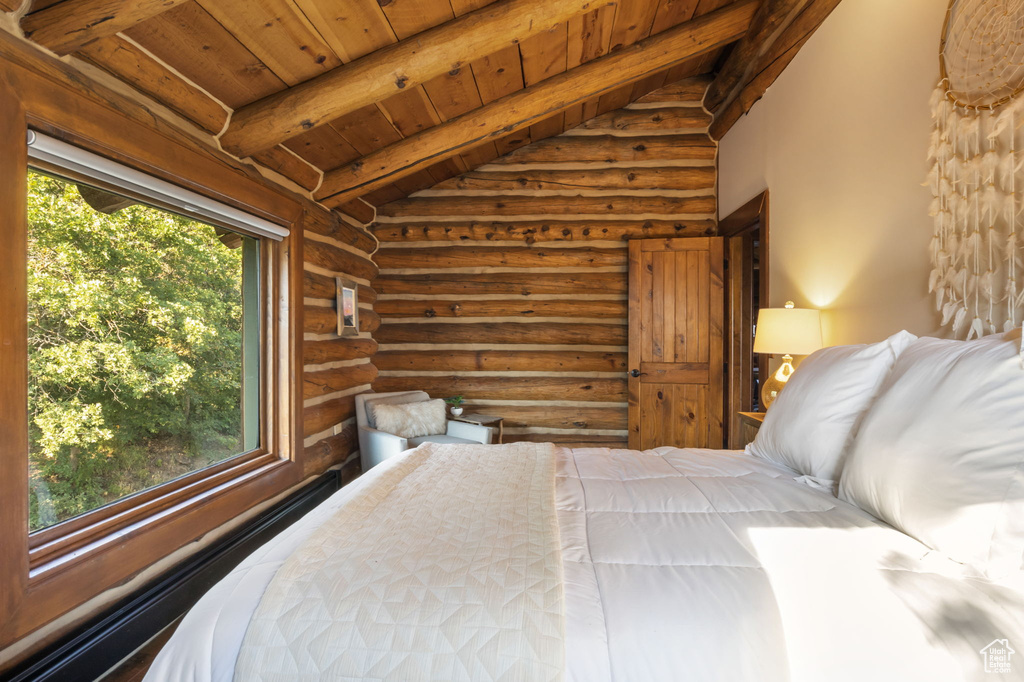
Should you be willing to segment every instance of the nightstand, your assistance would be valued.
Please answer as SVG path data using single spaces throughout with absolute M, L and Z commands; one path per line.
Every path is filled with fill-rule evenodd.
M 765 417 L 765 412 L 738 412 L 740 425 L 739 430 L 739 447 L 743 448 L 755 439 L 759 429 Z
M 468 413 L 455 417 L 451 417 L 452 420 L 491 427 L 497 427 L 498 431 L 497 443 L 501 445 L 503 438 L 503 417 L 490 415 Z

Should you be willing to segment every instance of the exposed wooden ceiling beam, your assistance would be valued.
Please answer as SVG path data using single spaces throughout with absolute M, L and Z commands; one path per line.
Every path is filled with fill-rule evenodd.
M 28 38 L 62 56 L 69 54 L 97 38 L 113 35 L 186 1 L 182 0 L 66 0 L 27 15 L 21 20 L 21 26 Z
M 755 59 L 746 81 L 719 107 L 709 131 L 713 139 L 720 140 L 743 115 L 748 112 L 763 95 L 841 0 L 809 0 L 802 10 L 766 49 Z
M 688 59 L 711 51 L 741 38 L 747 31 L 759 0 L 741 0 L 713 12 L 613 53 L 579 66 L 379 150 L 327 173 L 315 197 L 330 205 L 337 205 L 489 140 L 520 130 L 548 116 Z
M 457 73 L 471 62 L 516 45 L 527 38 L 549 30 L 573 17 L 607 5 L 614 5 L 617 0 L 504 0 L 465 15 L 368 55 L 301 84 L 243 107 L 235 112 L 220 142 L 225 149 L 242 157 L 272 146 L 297 135 L 446 73 Z
M 738 42 L 721 68 L 716 78 L 709 87 L 704 100 L 705 107 L 712 112 L 716 111 L 735 91 L 739 87 L 746 83 L 756 58 L 768 48 L 780 29 L 795 17 L 798 11 L 809 0 L 764 0 L 756 13 L 746 36 Z

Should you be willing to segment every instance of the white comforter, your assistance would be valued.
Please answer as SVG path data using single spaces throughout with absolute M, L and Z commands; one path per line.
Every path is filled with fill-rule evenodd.
M 645 452 L 597 449 L 561 450 L 558 459 L 556 502 L 565 593 L 565 676 L 567 680 L 805 681 L 809 682 L 1024 679 L 1024 590 L 1019 579 L 996 585 L 970 576 L 967 571 L 854 507 L 801 483 L 792 471 L 737 452 L 661 448 Z M 213 589 L 189 613 L 149 671 L 147 681 L 231 681 L 247 627 L 269 583 L 286 559 L 338 510 L 404 460 L 402 456 L 388 461 L 335 495 L 286 532 L 257 551 Z M 1009 675 L 986 674 L 983 648 L 999 639 L 1020 651 Z
M 423 444 L 322 525 L 279 569 L 251 620 L 235 668 L 235 681 L 254 682 L 382 679 L 409 682 L 499 680 L 561 681 L 564 670 L 564 601 L 558 525 L 555 512 L 555 450 L 552 444 L 521 443 L 497 449 L 461 444 Z

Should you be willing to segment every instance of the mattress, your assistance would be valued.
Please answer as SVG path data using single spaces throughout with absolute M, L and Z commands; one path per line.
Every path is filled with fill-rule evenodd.
M 999 583 L 987 581 L 825 491 L 808 486 L 794 471 L 739 452 L 662 448 L 653 450 L 559 449 L 556 456 L 555 503 L 564 587 L 564 679 L 573 681 L 634 680 L 744 681 L 961 680 L 994 679 L 984 668 L 1002 647 L 1024 646 L 1024 588 L 1018 575 Z M 205 595 L 186 616 L 150 668 L 146 681 L 232 681 L 246 631 L 276 573 L 323 525 L 406 461 L 407 453 L 375 467 L 253 554 Z M 1024 649 L 1020 660 L 998 679 L 1024 679 Z M 500 454 L 504 446 L 485 446 Z

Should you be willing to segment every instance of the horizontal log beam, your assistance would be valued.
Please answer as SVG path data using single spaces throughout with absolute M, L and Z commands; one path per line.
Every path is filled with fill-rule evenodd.
M 562 447 L 575 448 L 619 448 L 623 449 L 627 447 L 627 439 L 614 436 L 596 436 L 584 433 L 578 434 L 563 434 L 508 434 L 504 439 L 504 443 L 525 442 L 550 442 Z
M 376 243 L 373 237 L 364 229 L 350 225 L 344 221 L 334 212 L 323 210 L 313 212 L 307 212 L 305 220 L 303 225 L 304 229 L 336 240 L 340 242 L 354 247 L 368 254 L 373 252 L 376 247 Z
M 810 1 L 767 51 L 758 58 L 749 81 L 739 90 L 738 94 L 721 106 L 715 115 L 715 119 L 708 132 L 714 140 L 721 140 L 731 127 L 758 101 L 838 4 L 840 0 L 810 0 Z
M 339 205 L 335 206 L 336 210 L 352 218 L 358 222 L 365 225 L 370 224 L 373 220 L 375 216 L 375 211 L 374 207 L 361 199 L 354 199 Z
M 492 161 L 491 164 L 498 165 L 537 163 L 541 164 L 564 163 L 628 163 L 662 161 L 693 160 L 713 161 L 716 156 L 716 148 L 713 140 L 703 134 L 682 134 L 680 135 L 619 137 L 610 135 L 560 136 L 537 141 Z
M 305 408 L 303 418 L 304 436 L 308 437 L 321 432 L 345 421 L 355 416 L 355 406 L 353 396 L 345 396 L 310 407 Z
M 627 398 L 626 379 L 601 378 L 597 379 L 554 377 L 451 376 L 379 377 L 373 384 L 374 391 L 381 392 L 424 390 L 433 397 L 445 397 L 461 395 L 468 400 L 486 400 L 578 401 L 595 402 L 625 402 Z
M 361 310 L 359 313 L 359 331 L 362 332 L 372 333 L 378 330 L 381 325 L 381 319 L 376 312 L 365 310 Z
M 334 277 L 330 277 L 316 273 L 305 271 L 303 277 L 303 291 L 304 297 L 326 299 L 335 299 L 336 295 L 336 283 Z
M 627 359 L 625 352 L 545 351 L 477 351 L 455 350 L 404 351 L 381 351 L 374 356 L 374 364 L 382 371 L 447 371 L 455 373 L 470 371 L 513 372 L 532 371 L 555 372 L 608 372 L 625 371 Z
M 736 40 L 745 34 L 759 0 L 740 0 L 730 5 L 613 53 L 591 61 L 504 97 L 444 123 L 400 141 L 327 173 L 315 197 L 332 205 L 337 205 L 487 141 L 515 132 L 554 114 L 695 56 L 705 54 Z
M 716 172 L 714 166 L 695 167 L 631 168 L 608 168 L 589 170 L 471 171 L 437 184 L 431 189 L 438 190 L 606 190 L 627 189 L 654 190 L 697 190 L 715 188 Z
M 162 63 L 131 42 L 119 36 L 115 35 L 93 41 L 81 49 L 80 56 L 151 97 L 209 132 L 216 133 L 222 129 L 228 115 L 223 106 L 202 90 L 173 73 Z M 320 174 L 307 166 L 309 171 L 316 179 L 310 190 L 319 183 Z
M 707 76 L 695 76 L 697 77 L 686 78 L 667 85 L 642 96 L 635 101 L 639 103 L 656 103 L 682 101 L 698 103 L 704 100 L 704 95 L 712 79 Z
M 281 146 L 276 146 L 253 155 L 252 160 L 286 177 L 307 190 L 312 190 L 320 183 L 321 173 L 306 161 Z
M 0 61 L 4 62 L 4 74 L 35 118 L 59 129 L 74 131 L 81 137 L 96 140 L 109 138 L 111 130 L 119 130 L 118 150 L 108 150 L 113 160 L 128 164 L 147 163 L 163 169 L 158 175 L 178 183 L 184 187 L 277 222 L 293 220 L 300 206 L 315 206 L 312 201 L 301 202 L 261 176 L 255 168 L 208 146 L 199 139 L 155 115 L 150 107 L 83 76 L 81 71 L 66 63 L 43 53 L 25 41 L 4 30 L 0 30 Z M 162 138 L 158 150 L 151 146 Z
M 303 378 L 303 398 L 311 398 L 349 389 L 365 384 L 371 383 L 378 376 L 378 370 L 373 364 L 367 363 L 362 365 L 312 372 L 305 372 Z
M 491 221 L 474 221 L 451 223 L 422 223 L 380 224 L 375 227 L 374 234 L 381 242 L 466 241 L 523 241 L 528 244 L 566 241 L 613 240 L 626 240 L 640 238 L 663 238 L 708 236 L 717 233 L 715 220 L 697 220 L 679 221 L 654 220 L 636 221 L 530 221 L 510 223 Z
M 350 425 L 339 434 L 324 439 L 306 448 L 304 452 L 303 465 L 304 476 L 308 476 L 324 471 L 332 466 L 345 461 L 358 447 L 358 440 L 356 428 Z
M 674 107 L 672 108 L 642 109 L 620 109 L 598 116 L 583 123 L 578 128 L 588 130 L 643 131 L 651 131 L 677 129 L 706 129 L 713 118 L 700 107 Z
M 305 365 L 314 365 L 332 362 L 365 358 L 373 356 L 377 351 L 378 343 L 372 339 L 356 338 L 340 338 L 340 339 L 320 341 L 305 341 L 303 347 L 303 361 Z
M 460 301 L 384 300 L 376 304 L 375 311 L 384 319 L 394 317 L 431 319 L 435 318 L 486 317 L 519 317 L 524 318 L 553 317 L 610 318 L 625 319 L 628 315 L 626 300 L 581 300 L 545 301 L 525 300 L 520 298 L 508 300 L 464 300 Z
M 756 58 L 770 47 L 770 42 L 782 26 L 790 21 L 807 0 L 764 0 L 754 17 L 746 35 L 739 41 L 723 64 L 717 76 L 708 88 L 703 104 L 709 111 L 714 112 L 733 94 L 736 89 L 746 83 L 755 64 Z
M 304 306 L 304 332 L 314 334 L 330 334 L 337 332 L 337 313 L 334 307 L 310 306 Z M 359 310 L 359 332 L 372 332 L 377 330 L 381 322 L 379 317 L 375 312 L 367 310 Z
M 73 52 L 97 38 L 111 36 L 168 10 L 186 0 L 66 0 L 27 15 L 21 21 L 21 27 L 28 38 L 62 56 Z
M 221 140 L 224 148 L 241 156 L 269 147 L 340 117 L 448 73 L 456 74 L 474 61 L 518 44 L 529 37 L 543 33 L 564 23 L 573 17 L 613 3 L 602 0 L 508 0 L 498 2 L 386 47 L 283 92 L 267 97 L 237 110 Z
M 380 251 L 374 256 L 381 270 L 407 268 L 509 267 L 531 268 L 538 267 L 621 267 L 627 264 L 628 258 L 626 248 L 596 249 L 533 247 L 526 246 L 504 247 L 453 246 L 449 247 L 391 248 Z
M 403 343 L 454 344 L 458 343 L 503 344 L 552 344 L 622 346 L 627 344 L 627 329 L 625 324 L 580 324 L 537 322 L 504 322 L 463 324 L 445 323 L 398 323 L 382 325 L 375 335 L 378 342 L 384 344 Z
M 463 216 L 605 215 L 661 215 L 712 214 L 716 213 L 716 199 L 710 194 L 706 196 L 686 197 L 639 196 L 616 195 L 606 196 L 426 196 L 398 200 L 381 207 L 377 216 L 396 217 Z
M 443 274 L 428 273 L 412 275 L 386 275 L 374 280 L 374 286 L 380 294 L 507 294 L 527 296 L 534 294 L 618 294 L 625 295 L 627 291 L 627 279 L 624 273 L 532 273 L 527 275 L 516 273 L 465 274 L 461 273 Z
M 307 271 L 304 273 L 303 292 L 304 296 L 309 298 L 334 299 L 336 295 L 336 287 L 335 278 Z M 377 299 L 377 292 L 369 286 L 359 285 L 357 289 L 358 302 L 362 305 L 371 304 Z
M 504 428 L 520 428 L 524 427 L 570 429 L 627 430 L 627 412 L 626 408 L 604 407 L 567 407 L 556 405 L 528 406 L 479 406 L 467 405 L 467 410 L 477 414 L 500 416 L 504 419 Z M 575 435 L 576 439 L 593 437 L 586 435 Z
M 304 243 L 303 257 L 305 262 L 315 265 L 340 274 L 370 280 L 377 276 L 379 270 L 376 264 L 370 259 L 336 247 L 323 242 L 307 239 Z

